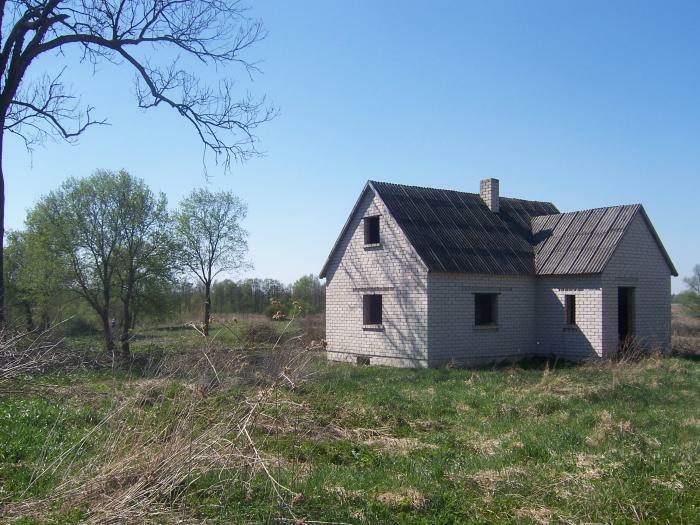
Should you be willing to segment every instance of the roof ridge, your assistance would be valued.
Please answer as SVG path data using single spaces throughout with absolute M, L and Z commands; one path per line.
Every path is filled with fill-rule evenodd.
M 637 207 L 637 208 L 642 207 L 642 203 L 634 203 L 630 204 L 621 204 L 609 206 L 604 206 L 571 211 L 567 212 L 561 212 L 553 214 L 537 215 L 532 217 L 531 220 L 534 220 L 541 217 L 549 217 L 559 215 L 565 215 L 569 214 L 578 213 L 590 212 L 600 210 L 604 210 L 616 208 Z
M 383 184 L 401 187 L 405 187 L 423 190 L 443 191 L 470 195 L 480 197 L 480 193 L 464 191 L 452 189 L 429 186 L 422 186 L 398 183 L 373 180 L 371 179 L 366 182 L 373 184 Z M 504 200 L 544 204 L 553 204 L 552 202 L 548 201 L 535 200 L 504 196 L 500 195 L 499 198 Z
M 417 189 L 432 190 L 441 191 L 446 191 L 458 193 L 464 193 L 479 196 L 479 193 L 469 192 L 451 189 L 434 187 L 430 186 L 422 186 L 406 184 L 390 182 L 372 180 L 368 180 L 369 183 L 376 184 L 384 184 L 396 186 L 412 188 Z

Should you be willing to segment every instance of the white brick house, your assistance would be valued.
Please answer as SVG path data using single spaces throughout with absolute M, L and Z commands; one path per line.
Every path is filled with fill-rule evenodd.
M 615 355 L 620 341 L 633 336 L 639 343 L 667 348 L 670 344 L 670 276 L 678 274 L 641 204 L 561 213 L 550 203 L 500 197 L 498 179 L 481 180 L 480 194 L 458 192 L 369 181 L 364 188 L 319 276 L 326 279 L 326 324 L 329 360 L 401 366 L 438 366 L 451 362 L 468 365 L 536 355 L 557 356 L 575 360 Z

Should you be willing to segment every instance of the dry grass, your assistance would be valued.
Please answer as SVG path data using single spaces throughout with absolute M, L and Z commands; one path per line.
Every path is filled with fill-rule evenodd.
M 694 318 L 684 315 L 679 311 L 674 311 L 672 326 L 672 350 L 675 355 L 700 355 L 700 318 Z
M 66 347 L 61 338 L 57 336 L 55 328 L 43 331 L 35 331 L 13 332 L 6 330 L 0 331 L 0 388 L 19 377 L 30 377 L 35 375 L 44 374 L 53 370 L 60 369 L 65 371 L 79 369 L 84 363 L 82 357 L 72 349 Z
M 699 380 L 696 360 L 653 356 L 631 361 L 606 361 L 580 365 L 523 363 L 507 368 L 471 370 L 407 370 L 349 366 L 309 362 L 322 345 L 308 345 L 295 331 L 266 346 L 263 331 L 245 332 L 239 327 L 240 338 L 181 348 L 178 342 L 143 365 L 144 375 L 101 382 L 90 405 L 112 404 L 93 431 L 93 449 L 88 448 L 89 437 L 59 458 L 37 463 L 36 484 L 55 471 L 60 481 L 43 493 L 6 505 L 5 516 L 33 516 L 54 521 L 60 505 L 66 510 L 85 509 L 79 520 L 89 523 L 185 523 L 189 522 L 304 523 L 456 523 L 461 521 L 534 523 L 627 522 L 656 515 L 663 522 L 692 522 L 697 503 L 697 430 L 700 420 L 692 400 Z M 73 386 L 70 403 L 89 397 L 94 375 Z
M 427 500 L 421 492 L 415 489 L 403 489 L 399 491 L 388 491 L 380 493 L 376 496 L 377 501 L 383 505 L 395 509 L 407 507 L 415 511 L 421 510 L 427 505 Z
M 526 470 L 520 467 L 508 467 L 497 470 L 493 470 L 489 469 L 480 471 L 468 476 L 468 479 L 479 487 L 486 497 L 492 497 L 497 490 L 503 490 L 510 486 L 511 487 L 516 486 L 519 482 L 519 478 L 527 474 Z
M 366 440 L 362 443 L 368 446 L 375 446 L 386 452 L 403 456 L 407 456 L 415 451 L 425 449 L 435 449 L 439 448 L 435 444 L 426 443 L 415 438 L 398 438 L 387 436 L 378 436 Z
M 630 434 L 634 432 L 632 425 L 629 421 L 615 421 L 612 416 L 608 411 L 605 410 L 601 412 L 600 417 L 590 436 L 587 437 L 586 442 L 590 445 L 598 445 L 613 435 Z
M 259 422 L 275 412 L 281 421 L 286 417 L 280 407 L 287 402 L 285 392 L 297 388 L 305 379 L 305 369 L 316 347 L 310 347 L 297 338 L 286 340 L 284 345 L 273 344 L 264 360 L 253 367 L 249 355 L 215 349 L 210 338 L 203 338 L 200 351 L 162 356 L 157 365 L 149 362 L 149 378 L 130 382 L 127 389 L 114 394 L 114 403 L 101 420 L 76 444 L 38 471 L 27 490 L 46 475 L 63 472 L 63 480 L 44 498 L 9 505 L 3 510 L 6 516 L 42 516 L 58 502 L 65 508 L 84 508 L 86 513 L 84 523 L 153 523 L 195 521 L 183 501 L 202 478 L 207 477 L 207 490 L 215 492 L 236 485 L 246 486 L 259 475 L 267 478 L 270 491 L 290 516 L 295 517 L 288 503 L 296 494 L 278 481 L 274 473 L 280 466 L 273 456 L 261 452 L 256 429 Z M 228 378 L 243 378 L 254 383 L 236 401 L 207 419 L 210 396 L 224 395 L 230 386 Z M 103 436 L 103 446 L 86 461 L 80 461 L 87 441 L 98 434 Z M 38 355 L 37 359 L 57 347 L 53 346 Z

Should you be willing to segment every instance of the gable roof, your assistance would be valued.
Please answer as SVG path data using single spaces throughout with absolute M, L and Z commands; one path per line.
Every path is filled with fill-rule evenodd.
M 623 238 L 634 217 L 639 213 L 645 222 L 661 253 L 668 265 L 672 275 L 677 276 L 677 272 L 643 207 L 639 204 L 633 204 L 534 217 L 532 221 L 533 239 L 535 243 L 535 270 L 538 275 L 591 274 L 602 272 Z
M 636 214 L 641 215 L 675 277 L 677 272 L 642 206 L 638 204 L 595 209 L 561 214 L 552 203 L 500 197 L 500 212 L 492 213 L 478 194 L 373 181 L 368 181 L 358 199 L 320 273 L 321 278 L 325 277 L 332 257 L 346 234 L 358 207 L 367 192 L 372 191 L 385 206 L 430 272 L 558 275 L 600 273 L 612 256 Z
M 500 213 L 491 212 L 478 194 L 372 181 L 368 181 L 358 199 L 320 273 L 321 278 L 325 277 L 332 257 L 347 231 L 359 205 L 367 191 L 372 191 L 380 199 L 406 236 L 430 272 L 442 272 L 502 274 L 534 274 L 534 260 L 531 236 L 531 217 L 558 212 L 557 208 L 550 203 L 500 197 Z
M 530 222 L 533 216 L 558 212 L 555 206 L 549 203 L 507 198 L 500 198 L 500 213 L 491 212 L 478 194 L 370 181 L 369 186 L 374 189 L 430 271 L 442 272 L 501 274 L 534 274 L 534 261 Z

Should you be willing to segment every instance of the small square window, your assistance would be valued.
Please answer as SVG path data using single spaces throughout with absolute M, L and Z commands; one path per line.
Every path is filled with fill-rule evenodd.
M 382 325 L 382 295 L 373 294 L 371 295 L 363 295 L 363 325 Z
M 576 325 L 576 296 L 568 293 L 565 297 L 565 316 L 567 325 Z
M 374 216 L 372 217 L 365 217 L 363 221 L 364 221 L 364 241 L 365 245 L 376 244 L 380 243 L 380 216 Z
M 497 300 L 498 294 L 492 293 L 474 293 L 475 303 L 475 325 L 480 326 L 497 325 Z

